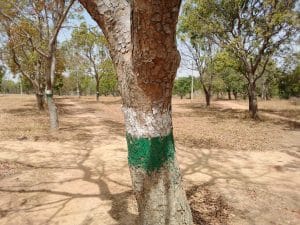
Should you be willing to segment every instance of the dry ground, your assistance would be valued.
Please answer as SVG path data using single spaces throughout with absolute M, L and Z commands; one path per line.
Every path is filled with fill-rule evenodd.
M 57 98 L 60 115 L 60 130 L 54 134 L 47 131 L 47 115 L 36 110 L 33 96 L 0 96 L 0 225 L 133 225 L 137 215 L 135 202 L 132 193 L 127 162 L 126 144 L 124 138 L 124 127 L 119 98 L 102 97 L 99 103 L 95 102 L 93 97 L 86 97 L 79 99 L 72 97 Z M 196 224 L 227 225 L 273 225 L 300 224 L 300 142 L 299 123 L 300 107 L 286 102 L 262 103 L 264 116 L 257 122 L 248 118 L 244 102 L 224 101 L 213 102 L 211 109 L 205 108 L 200 100 L 173 100 L 174 129 L 178 157 L 182 171 L 184 184 L 189 198 Z

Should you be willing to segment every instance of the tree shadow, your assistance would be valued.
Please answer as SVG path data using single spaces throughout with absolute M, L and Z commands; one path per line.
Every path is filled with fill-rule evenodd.
M 65 209 L 73 202 L 80 199 L 84 199 L 89 202 L 91 198 L 96 198 L 102 201 L 111 201 L 110 208 L 107 212 L 110 217 L 116 221 L 115 225 L 132 225 L 136 223 L 137 215 L 133 213 L 136 210 L 130 210 L 134 205 L 134 197 L 130 186 L 123 184 L 120 180 L 112 179 L 110 169 L 106 170 L 106 162 L 98 158 L 95 162 L 95 157 L 92 153 L 94 150 L 95 142 L 101 144 L 101 139 L 105 140 L 108 137 L 102 133 L 95 135 L 93 128 L 104 129 L 115 134 L 124 136 L 124 131 L 123 124 L 113 121 L 88 116 L 89 113 L 95 113 L 96 110 L 92 108 L 80 108 L 72 109 L 73 104 L 64 103 L 63 98 L 59 98 L 57 102 L 59 106 L 64 110 L 64 119 L 62 123 L 62 127 L 55 135 L 47 134 L 47 141 L 55 141 L 62 144 L 66 141 L 71 141 L 67 148 L 63 150 L 59 156 L 50 150 L 49 151 L 45 145 L 45 149 L 36 148 L 33 146 L 21 150 L 13 149 L 18 157 L 14 161 L 19 164 L 25 169 L 11 176 L 22 177 L 22 173 L 37 173 L 54 174 L 52 180 L 46 176 L 42 177 L 40 181 L 35 179 L 25 182 L 13 182 L 14 185 L 0 185 L 0 192 L 12 196 L 11 201 L 0 205 L 0 219 L 17 217 L 19 213 L 30 213 L 41 212 L 48 217 L 42 224 L 49 225 L 54 224 L 61 214 L 71 214 Z M 85 185 L 93 184 L 97 187 L 99 193 L 90 193 L 69 191 L 73 182 L 81 182 Z M 72 173 L 72 171 L 79 171 L 83 175 L 76 177 L 56 178 L 55 174 L 67 173 Z M 120 186 L 120 192 L 115 193 L 109 189 L 109 183 Z M 80 224 L 85 225 L 93 223 L 94 219 L 88 215 Z M 54 196 L 59 200 L 53 200 L 43 201 L 40 196 L 46 196 Z M 82 116 L 79 122 L 72 119 L 73 116 Z M 32 203 L 35 198 L 40 199 L 38 202 Z M 35 219 L 33 216 L 30 223 L 34 224 Z M 69 188 L 60 190 L 61 187 L 69 186 Z M 96 127 L 94 123 L 98 123 L 102 126 Z M 13 196 L 19 196 L 17 201 Z M 123 166 L 117 170 L 124 170 Z M 14 223 L 14 225 L 24 225 L 23 224 Z M 42 136 L 39 141 L 43 141 Z M 51 140 L 52 135 L 55 139 Z M 4 180 L 9 177 L 3 177 Z M 119 147 L 116 151 L 120 151 Z
M 119 193 L 112 193 L 106 181 L 113 182 L 124 187 L 124 188 L 128 189 L 129 187 L 117 181 L 115 181 L 108 177 L 109 173 L 105 170 L 105 162 L 99 160 L 95 170 L 86 165 L 86 161 L 90 159 L 93 148 L 88 147 L 88 143 L 84 155 L 82 155 L 80 160 L 74 165 L 65 167 L 58 165 L 56 166 L 34 165 L 22 162 L 16 162 L 27 168 L 33 170 L 51 170 L 67 172 L 69 170 L 80 170 L 84 174 L 80 177 L 58 181 L 49 181 L 41 182 L 31 185 L 24 185 L 20 184 L 15 186 L 7 186 L 6 188 L 0 187 L 0 192 L 15 194 L 28 194 L 28 199 L 31 199 L 31 194 L 36 193 L 40 194 L 41 193 L 52 195 L 56 195 L 60 197 L 59 200 L 47 202 L 40 202 L 34 205 L 26 206 L 28 200 L 23 200 L 19 205 L 19 207 L 5 208 L 0 210 L 0 218 L 17 213 L 21 211 L 28 212 L 46 211 L 50 209 L 54 211 L 43 224 L 54 224 L 53 220 L 65 209 L 70 202 L 77 199 L 86 198 L 88 202 L 88 198 L 98 198 L 102 201 L 111 201 L 111 209 L 107 212 L 112 218 L 118 222 L 117 225 L 132 225 L 136 223 L 137 215 L 128 211 L 129 199 L 133 199 L 133 192 L 130 190 Z M 97 185 L 100 194 L 75 193 L 67 191 L 62 191 L 50 188 L 39 188 L 40 186 L 59 185 L 66 184 L 75 181 L 83 181 Z M 86 219 L 80 224 L 89 224 L 94 220 L 91 218 Z M 71 156 L 76 160 L 77 156 Z
M 193 221 L 195 225 L 214 225 L 218 224 L 227 225 L 229 221 L 229 214 L 232 209 L 221 195 L 215 193 L 211 191 L 204 185 L 195 185 L 190 188 L 186 191 L 187 196 L 191 209 L 193 217 Z

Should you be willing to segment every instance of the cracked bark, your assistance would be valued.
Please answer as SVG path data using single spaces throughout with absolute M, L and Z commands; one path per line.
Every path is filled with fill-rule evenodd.
M 180 57 L 176 45 L 176 26 L 179 12 L 180 0 L 161 0 L 157 1 L 141 0 L 128 1 L 124 0 L 80 0 L 81 3 L 101 28 L 108 41 L 110 52 L 118 74 L 119 86 L 121 93 L 127 133 L 136 138 L 148 138 L 163 137 L 171 132 L 172 128 L 171 107 L 171 102 L 173 82 L 180 62 Z M 130 165 L 133 187 L 137 200 L 139 212 L 139 225 L 193 225 L 191 213 L 186 197 L 181 185 L 181 176 L 176 159 L 164 163 L 160 169 L 152 172 Z

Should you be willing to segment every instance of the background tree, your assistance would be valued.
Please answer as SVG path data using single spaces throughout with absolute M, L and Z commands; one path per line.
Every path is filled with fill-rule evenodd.
M 81 23 L 79 28 L 76 28 L 72 33 L 72 37 L 70 41 L 75 47 L 77 49 L 77 53 L 81 54 L 84 57 L 88 60 L 93 76 L 96 82 L 96 97 L 97 101 L 99 100 L 100 90 L 100 85 L 99 85 L 101 77 L 100 70 L 101 65 L 105 60 L 109 58 L 108 50 L 106 46 L 107 44 L 106 40 L 103 34 L 102 35 L 98 28 L 92 28 L 88 27 L 86 23 Z
M 217 78 L 217 82 L 215 83 L 214 84 L 214 91 L 217 87 L 219 90 L 219 92 L 227 92 L 228 96 L 228 99 L 231 100 L 231 93 L 233 94 L 235 99 L 237 99 L 237 95 L 244 92 L 244 87 L 246 83 L 246 81 L 241 75 L 239 71 L 239 62 L 229 53 L 225 51 L 222 51 L 217 54 L 213 60 L 214 60 L 214 67 Z
M 275 95 L 279 96 L 278 95 L 278 84 L 280 75 L 280 71 L 277 67 L 276 63 L 274 60 L 270 60 L 265 69 L 265 71 L 261 78 L 257 81 L 257 85 L 259 96 L 260 94 L 261 99 L 266 100 L 268 100 Z
M 296 1 L 292 0 L 281 0 L 277 1 L 269 0 L 264 1 L 250 0 L 230 0 L 226 1 L 208 0 L 187 0 L 186 13 L 189 23 L 194 25 L 190 27 L 190 32 L 199 33 L 199 30 L 205 31 L 217 44 L 234 55 L 241 65 L 240 70 L 241 74 L 247 79 L 248 87 L 249 109 L 253 118 L 257 117 L 257 97 L 256 88 L 257 80 L 263 76 L 266 67 L 272 56 L 281 49 L 280 47 L 289 42 L 298 29 L 297 26 L 298 17 L 297 13 L 293 10 L 295 5 Z
M 113 63 L 111 59 L 107 59 L 101 63 L 100 68 L 100 73 L 101 75 L 99 88 L 100 94 L 102 94 L 106 96 L 108 95 L 112 95 L 115 96 L 119 94 L 117 80 L 117 76 Z
M 282 98 L 289 99 L 287 98 L 294 97 L 300 97 L 300 66 L 298 63 L 298 65 L 291 73 L 287 74 L 288 73 L 283 73 L 279 79 L 279 85 L 278 83 L 279 92 L 279 96 Z
M 14 81 L 10 79 L 6 79 L 4 78 L 2 82 L 2 93 L 13 94 L 19 94 L 20 92 L 20 83 Z
M 128 148 L 128 158 L 134 193 L 137 199 L 139 214 L 139 224 L 148 225 L 193 225 L 191 212 L 182 187 L 179 169 L 175 158 L 174 143 L 172 131 L 171 103 L 173 83 L 180 60 L 179 54 L 176 47 L 176 27 L 181 0 L 161 0 L 157 1 L 135 0 L 131 1 L 123 0 L 112 0 L 108 1 L 96 0 L 80 0 L 81 4 L 85 7 L 101 28 L 108 42 L 111 56 L 116 68 L 122 98 Z
M 180 22 L 179 29 L 179 37 L 185 48 L 182 48 L 182 55 L 188 59 L 192 61 L 192 68 L 194 64 L 199 74 L 199 79 L 205 95 L 206 105 L 210 106 L 212 94 L 213 81 L 215 77 L 214 65 L 213 58 L 217 51 L 217 47 L 212 41 L 208 35 L 206 35 L 205 30 L 200 30 L 196 33 L 193 29 L 193 24 L 189 20 L 188 14 L 190 13 L 189 8 L 189 4 L 186 4 L 183 10 Z
M 90 76 L 88 71 L 90 68 L 89 63 L 86 58 L 80 54 L 79 53 L 77 46 L 75 45 L 74 44 L 72 40 L 67 40 L 62 43 L 61 48 L 63 53 L 63 57 L 66 62 L 66 67 L 68 76 L 63 78 L 65 79 L 64 80 L 67 85 L 65 89 L 64 90 L 65 93 L 69 93 L 73 94 L 74 90 L 79 98 L 84 90 L 83 85 L 83 80 L 84 80 L 86 76 Z
M 37 102 L 37 106 L 39 110 L 44 110 L 44 100 L 43 96 L 45 85 L 45 79 L 43 73 L 45 68 L 45 64 L 42 60 L 37 51 L 31 46 L 27 37 L 20 33 L 20 29 L 29 34 L 35 41 L 39 40 L 39 35 L 33 27 L 29 20 L 24 19 L 14 23 L 10 23 L 6 21 L 3 21 L 2 25 L 4 29 L 7 40 L 3 50 L 3 58 L 10 70 L 14 75 L 19 74 L 23 77 L 21 80 L 30 82 L 32 84 L 30 86 L 34 88 Z
M 188 94 L 191 93 L 191 77 L 180 77 L 176 79 L 175 80 L 174 85 L 173 92 L 175 95 L 179 95 L 181 99 Z

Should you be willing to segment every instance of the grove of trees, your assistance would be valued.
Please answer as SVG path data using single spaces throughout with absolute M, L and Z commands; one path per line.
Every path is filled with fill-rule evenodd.
M 258 114 L 257 97 L 267 100 L 277 95 L 283 98 L 294 96 L 299 97 L 300 91 L 299 62 L 295 61 L 286 67 L 284 61 L 293 54 L 291 48 L 299 36 L 299 13 L 295 7 L 296 1 L 290 0 L 185 0 L 180 16 L 181 0 L 160 0 L 156 1 L 138 0 L 79 0 L 79 4 L 74 0 L 30 0 L 12 1 L 0 0 L 0 35 L 1 42 L 0 91 L 9 93 L 22 92 L 35 94 L 38 108 L 43 111 L 46 105 L 49 112 L 50 128 L 55 131 L 59 128 L 57 107 L 55 103 L 54 94 L 96 95 L 96 101 L 102 95 L 120 95 L 122 99 L 122 109 L 124 113 L 128 151 L 128 160 L 133 188 L 137 200 L 139 215 L 139 224 L 148 225 L 192 225 L 192 214 L 181 184 L 181 176 L 175 154 L 171 104 L 172 94 L 177 94 L 182 98 L 191 92 L 192 77 L 181 77 L 175 79 L 181 58 L 187 66 L 198 73 L 193 84 L 196 90 L 201 89 L 205 96 L 206 105 L 210 106 L 213 94 L 219 97 L 226 94 L 229 99 L 241 97 L 248 98 L 251 118 L 257 118 Z M 84 8 L 99 26 L 94 27 L 82 21 L 81 16 Z M 59 41 L 59 33 L 66 29 L 71 30 L 69 39 Z M 8 73 L 19 77 L 18 82 L 11 81 L 3 76 Z M 73 26 L 74 21 L 81 21 L 77 26 Z M 181 50 L 181 57 L 177 45 Z
M 231 58 L 237 63 L 236 71 L 246 80 L 247 88 L 247 94 L 249 101 L 249 110 L 254 119 L 257 115 L 257 83 L 264 75 L 275 54 L 284 54 L 286 44 L 290 43 L 299 29 L 299 14 L 295 8 L 296 1 L 292 0 L 281 0 L 277 1 L 269 0 L 229 0 L 225 1 L 211 0 L 187 0 L 184 6 L 180 24 L 180 37 L 186 45 L 191 57 L 195 62 L 206 97 L 208 106 L 212 82 L 215 76 L 215 64 L 213 59 L 219 51 L 226 51 Z M 208 80 L 207 84 L 203 85 L 204 78 Z M 210 70 L 207 68 L 211 66 Z

